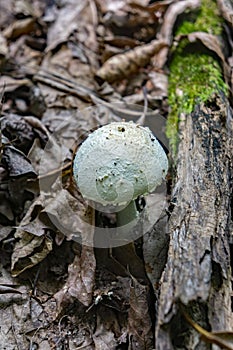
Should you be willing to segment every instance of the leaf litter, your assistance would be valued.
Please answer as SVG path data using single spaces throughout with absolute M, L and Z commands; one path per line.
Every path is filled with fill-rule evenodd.
M 149 285 L 152 284 L 156 293 L 158 276 L 149 283 L 144 271 L 138 272 L 133 266 L 143 266 L 142 251 L 142 242 L 138 242 L 137 250 L 127 247 L 131 260 L 126 263 L 123 251 L 117 250 L 110 252 L 106 249 L 94 249 L 90 245 L 94 238 L 95 213 L 87 207 L 74 185 L 70 168 L 75 150 L 90 132 L 98 126 L 120 118 L 138 120 L 143 109 L 135 110 L 131 104 L 136 103 L 142 106 L 145 98 L 142 86 L 146 87 L 149 107 L 154 110 L 146 116 L 145 124 L 156 130 L 156 115 L 167 115 L 167 62 L 173 41 L 174 25 L 181 14 L 197 9 L 200 4 L 198 0 L 178 1 L 134 1 L 121 0 L 109 1 L 91 0 L 78 3 L 74 0 L 42 2 L 38 1 L 11 0 L 0 4 L 0 88 L 3 96 L 1 112 L 0 215 L 1 269 L 6 278 L 0 282 L 0 296 L 7 307 L 1 309 L 2 345 L 9 349 L 20 348 L 56 349 L 62 346 L 68 349 L 118 349 L 153 349 L 154 303 Z M 191 33 L 187 37 L 190 43 L 199 40 L 220 58 L 225 75 L 225 80 L 229 79 L 229 64 L 232 54 L 226 59 L 219 39 L 206 33 Z M 229 13 L 230 2 L 218 0 L 219 6 L 226 21 L 233 24 Z M 155 257 L 148 253 L 145 257 L 147 271 L 153 271 Z M 212 334 L 223 347 L 225 336 Z M 107 226 L 112 223 L 108 217 Z

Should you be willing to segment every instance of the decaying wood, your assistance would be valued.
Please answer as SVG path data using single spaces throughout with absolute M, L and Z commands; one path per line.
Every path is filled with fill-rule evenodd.
M 158 303 L 156 333 L 156 349 L 210 349 L 210 345 L 201 341 L 197 332 L 191 329 L 182 315 L 180 305 L 190 316 L 192 320 L 200 324 L 203 328 L 214 331 L 225 330 L 232 330 L 233 322 L 233 314 L 231 308 L 231 283 L 230 252 L 230 212 L 233 144 L 232 139 L 232 112 L 224 98 L 218 95 L 207 103 L 197 107 L 191 115 L 186 116 L 181 124 L 181 132 L 177 164 L 177 177 L 172 196 L 174 208 L 169 221 L 168 228 L 170 235 L 170 240 L 167 263 L 161 281 L 161 288 Z

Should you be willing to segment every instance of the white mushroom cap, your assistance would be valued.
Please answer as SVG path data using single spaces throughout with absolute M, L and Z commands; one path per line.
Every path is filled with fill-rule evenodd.
M 132 122 L 114 122 L 101 127 L 90 134 L 77 151 L 74 162 L 74 178 L 84 198 L 94 201 L 103 205 L 124 205 L 135 199 L 140 195 L 144 195 L 150 193 L 160 184 L 167 174 L 168 166 L 168 161 L 165 153 L 162 147 L 156 138 L 148 128 L 140 126 Z

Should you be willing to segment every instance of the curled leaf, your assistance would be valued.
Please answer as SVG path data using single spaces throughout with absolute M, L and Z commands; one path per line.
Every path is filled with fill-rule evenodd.
M 29 17 L 21 20 L 18 20 L 16 21 L 7 28 L 5 29 L 3 33 L 6 39 L 15 39 L 23 35 L 28 34 L 34 30 L 35 28 L 35 21 L 34 19 Z
M 202 339 L 206 342 L 220 346 L 222 349 L 233 350 L 233 332 L 229 331 L 224 331 L 210 332 L 206 330 L 196 323 L 183 311 L 183 313 L 186 319 L 193 328 L 200 334 Z
M 45 259 L 45 258 L 49 253 L 52 249 L 52 240 L 47 236 L 35 236 L 25 231 L 18 230 L 17 235 L 20 239 L 20 241 L 16 243 L 12 257 L 12 276 L 15 277 L 24 271 L 34 266 L 40 262 Z
M 154 54 L 158 52 L 161 48 L 167 45 L 164 40 L 153 40 L 151 43 L 140 46 L 133 49 L 122 54 L 115 55 L 106 61 L 102 67 L 98 70 L 96 74 L 97 78 L 100 78 L 109 82 L 113 82 L 121 79 L 126 78 L 138 71 L 140 67 L 143 67 L 150 62 L 150 60 Z
M 2 284 L 0 284 L 0 294 L 22 294 L 22 292 L 20 292 L 20 291 L 16 289 L 14 285 Z

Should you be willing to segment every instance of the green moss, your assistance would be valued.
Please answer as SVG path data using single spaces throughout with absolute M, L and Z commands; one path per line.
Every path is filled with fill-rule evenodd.
M 170 141 L 170 145 L 173 153 L 176 153 L 176 147 L 178 139 L 178 127 L 179 117 L 181 112 L 188 113 L 192 112 L 196 103 L 207 100 L 215 91 L 224 91 L 225 95 L 228 91 L 222 75 L 222 69 L 216 57 L 212 56 L 210 52 L 200 46 L 197 48 L 194 44 L 190 44 L 187 39 L 183 39 L 175 49 L 173 55 L 170 65 L 168 100 L 170 109 L 167 126 L 167 135 Z M 176 34 L 187 34 L 196 31 L 202 31 L 217 35 L 221 33 L 222 20 L 218 15 L 218 10 L 215 1 L 211 0 L 202 0 L 202 4 L 197 14 L 191 14 L 189 22 L 185 19 L 177 29 Z
M 172 73 L 169 80 L 169 104 L 172 108 L 173 112 L 180 113 L 180 112 L 191 113 L 195 104 L 201 101 L 205 101 L 215 92 L 222 89 L 226 94 L 227 88 L 223 80 L 221 66 L 215 58 L 207 54 L 196 54 L 190 53 L 182 55 L 180 54 L 175 56 L 170 66 Z
M 197 12 L 197 14 L 191 14 L 189 21 L 185 19 L 178 28 L 175 34 L 187 34 L 196 31 L 201 31 L 216 35 L 220 35 L 222 31 L 222 25 L 223 19 L 219 16 L 219 12 L 217 6 L 216 1 L 212 0 L 202 0 L 200 8 Z

